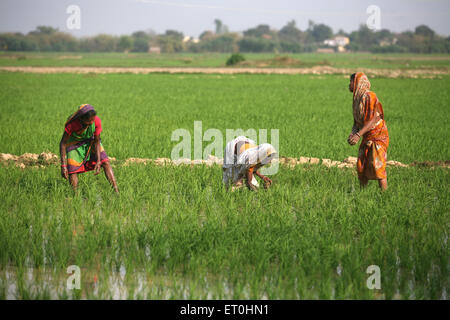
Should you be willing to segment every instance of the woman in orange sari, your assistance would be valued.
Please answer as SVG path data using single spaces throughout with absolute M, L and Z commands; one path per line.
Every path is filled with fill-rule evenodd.
M 359 150 L 357 165 L 358 178 L 359 178 L 361 187 L 365 187 L 368 183 L 368 180 L 377 180 L 382 191 L 387 190 L 387 177 L 386 173 L 387 151 L 389 143 L 389 137 L 388 132 L 384 118 L 384 114 L 382 106 L 374 92 L 370 91 L 370 83 L 366 75 L 362 71 L 351 75 L 349 89 L 353 94 L 353 112 L 354 124 L 351 133 L 348 138 L 348 144 L 354 145 L 362 138 Z

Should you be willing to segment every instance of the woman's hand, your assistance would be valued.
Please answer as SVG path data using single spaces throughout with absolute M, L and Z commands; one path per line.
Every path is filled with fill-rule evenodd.
M 61 176 L 65 179 L 67 180 L 68 178 L 68 171 L 67 166 L 61 166 Z
M 95 164 L 94 171 L 94 175 L 98 175 L 100 172 L 101 168 L 101 164 L 102 163 L 98 162 Z
M 266 177 L 263 178 L 264 182 L 264 188 L 267 189 L 271 186 L 272 182 L 272 180 L 270 178 Z
M 360 135 L 357 133 L 353 134 L 350 134 L 350 135 L 347 140 L 350 145 L 355 145 L 360 139 Z

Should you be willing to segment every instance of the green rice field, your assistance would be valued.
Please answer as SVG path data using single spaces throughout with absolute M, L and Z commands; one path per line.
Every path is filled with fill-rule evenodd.
M 0 299 L 407 299 L 449 299 L 449 280 L 450 174 L 448 168 L 411 166 L 407 168 L 387 167 L 389 190 L 381 194 L 375 181 L 361 191 L 355 169 L 328 168 L 320 165 L 280 166 L 272 188 L 252 193 L 245 190 L 228 193 L 222 185 L 222 169 L 218 166 L 191 166 L 121 165 L 128 157 L 156 158 L 169 157 L 176 142 L 170 140 L 172 131 L 185 128 L 194 136 L 194 121 L 202 121 L 202 129 L 217 128 L 225 135 L 225 129 L 279 129 L 279 155 L 293 157 L 306 156 L 338 160 L 357 155 L 357 146 L 351 147 L 345 142 L 352 128 L 352 96 L 348 89 L 348 77 L 333 75 L 113 74 L 36 74 L 0 72 L 0 153 L 18 154 L 48 151 L 59 154 L 59 143 L 67 117 L 83 102 L 95 106 L 103 125 L 102 142 L 109 156 L 118 158 L 113 167 L 121 194 L 116 197 L 103 175 L 84 174 L 80 178 L 80 194 L 74 195 L 67 181 L 61 178 L 58 166 L 20 169 L 12 165 L 0 164 Z M 370 83 L 383 105 L 390 138 L 388 159 L 405 163 L 450 160 L 450 76 L 439 79 L 373 78 Z M 382 289 L 368 289 L 366 282 L 370 275 L 365 272 L 370 265 L 380 266 Z M 70 264 L 81 268 L 81 289 L 69 290 L 66 284 Z M 101 63 L 92 53 L 86 64 L 123 66 L 120 53 Z M 35 57 L 16 61 L 24 65 L 55 65 L 48 54 L 42 61 Z M 196 66 L 217 66 L 219 57 L 201 62 Z M 12 65 L 11 60 L 0 59 L 0 65 Z
M 229 53 L 187 53 L 165 54 L 130 53 L 106 53 L 62 52 L 55 53 L 49 52 L 0 52 L 0 66 L 36 66 L 59 67 L 63 66 L 90 67 L 225 67 L 227 58 L 232 54 Z M 254 63 L 269 61 L 278 57 L 287 57 L 294 59 L 291 64 L 284 65 L 279 63 L 267 66 L 286 67 L 295 67 L 330 66 L 338 68 L 410 69 L 428 68 L 433 69 L 450 69 L 450 56 L 443 54 L 388 54 L 352 53 L 339 53 L 335 54 L 321 53 L 282 54 L 260 53 L 244 53 L 246 60 Z

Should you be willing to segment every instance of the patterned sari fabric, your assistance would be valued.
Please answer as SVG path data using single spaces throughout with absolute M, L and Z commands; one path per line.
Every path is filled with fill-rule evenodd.
M 260 145 L 254 145 L 242 146 L 240 152 L 237 157 L 237 161 L 235 167 L 235 171 L 237 175 L 237 179 L 239 180 L 243 179 L 248 171 L 254 171 L 255 166 L 260 165 L 267 165 L 278 156 L 278 154 L 274 147 L 271 144 L 265 143 Z M 253 175 L 252 184 L 258 186 L 260 186 Z
M 239 187 L 243 186 L 243 180 L 246 174 L 249 170 L 253 171 L 255 166 L 259 164 L 265 165 L 268 164 L 279 155 L 273 146 L 267 143 L 257 146 L 256 142 L 244 136 L 240 136 L 232 141 L 228 142 L 224 152 L 223 175 L 223 183 L 226 185 L 231 185 L 235 187 Z M 251 183 L 258 188 L 259 185 L 254 175 Z M 235 154 L 235 148 L 240 142 L 242 144 Z
M 93 170 L 97 161 L 97 155 L 95 151 L 94 139 L 95 123 L 93 123 L 80 132 L 73 132 L 68 139 L 66 150 L 67 156 L 68 170 L 69 174 L 78 173 L 82 173 L 88 171 Z M 70 116 L 66 123 L 66 126 L 73 121 L 77 121 L 81 116 L 91 110 L 94 110 L 92 106 L 86 104 L 80 106 L 79 110 Z M 109 160 L 100 141 L 100 162 L 102 163 Z
M 375 117 L 379 115 L 381 119 L 372 126 L 369 131 L 364 134 L 359 150 L 357 165 L 357 170 L 359 178 L 364 178 L 372 180 L 386 179 L 387 150 L 389 143 L 389 137 L 384 118 L 384 114 L 382 106 L 375 93 L 370 91 L 370 83 L 367 77 L 364 73 L 358 72 L 355 76 L 353 99 L 353 113 L 354 119 L 359 130 L 362 128 Z

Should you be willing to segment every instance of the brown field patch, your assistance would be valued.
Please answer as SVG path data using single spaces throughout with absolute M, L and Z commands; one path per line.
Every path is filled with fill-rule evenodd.
M 293 75 L 300 74 L 325 75 L 333 74 L 342 75 L 348 75 L 353 73 L 357 70 L 348 68 L 338 68 L 324 65 L 318 66 L 299 68 L 295 67 L 290 68 L 274 67 L 237 67 L 207 68 L 178 67 L 152 68 L 126 67 L 41 67 L 19 66 L 4 66 L 0 67 L 0 71 L 49 74 L 54 73 L 69 73 L 92 74 L 127 73 L 137 74 L 160 73 L 165 73 L 178 74 L 182 73 L 189 74 L 289 74 Z M 411 69 L 371 69 L 363 68 L 359 71 L 365 72 L 368 76 L 375 77 L 400 78 L 438 78 L 450 74 L 450 68 L 446 67 L 436 69 L 429 68 Z

